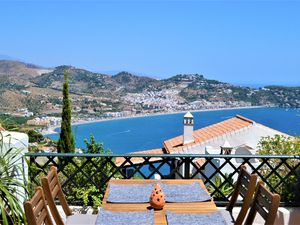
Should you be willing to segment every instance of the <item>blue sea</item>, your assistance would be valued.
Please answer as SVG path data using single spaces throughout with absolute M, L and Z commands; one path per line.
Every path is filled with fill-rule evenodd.
M 105 148 L 112 150 L 113 153 L 126 153 L 134 151 L 153 149 L 162 147 L 162 144 L 164 140 L 183 134 L 183 113 L 179 113 L 177 114 L 171 114 L 142 117 L 126 119 L 113 120 L 73 126 L 73 130 L 76 140 L 76 147 L 85 148 L 84 139 L 90 138 L 90 135 L 94 135 L 97 141 L 102 142 Z M 238 114 L 270 127 L 289 134 L 292 135 L 300 135 L 300 109 L 270 108 L 252 108 L 250 109 L 239 109 L 212 111 L 193 112 L 195 125 L 193 129 L 198 129 L 227 119 Z M 52 134 L 47 136 L 56 140 L 58 139 L 58 134 Z

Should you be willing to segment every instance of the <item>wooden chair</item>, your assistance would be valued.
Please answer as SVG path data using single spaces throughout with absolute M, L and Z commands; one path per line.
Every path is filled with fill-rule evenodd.
M 98 216 L 94 215 L 74 214 L 73 214 L 66 200 L 60 184 L 59 181 L 57 173 L 57 168 L 53 166 L 52 166 L 47 176 L 43 177 L 41 181 L 42 181 L 42 185 L 46 198 L 48 204 L 52 215 L 56 224 L 58 225 L 73 224 L 83 224 L 87 225 L 91 224 L 95 224 L 96 218 Z M 58 199 L 61 205 L 66 216 L 66 221 L 64 221 L 60 214 L 56 205 L 55 202 L 56 199 Z
M 34 195 L 31 199 L 31 200 L 25 202 L 24 204 L 24 208 L 26 217 L 28 224 L 29 225 L 39 225 L 43 224 L 48 225 L 53 225 L 45 200 L 45 199 L 42 187 L 37 187 L 36 191 Z
M 247 172 L 246 167 L 245 165 L 241 165 L 240 170 L 240 172 L 233 193 L 228 205 L 227 204 L 226 210 L 229 212 L 225 213 L 230 215 L 224 215 L 227 221 L 228 222 L 236 224 L 234 225 L 239 225 L 243 224 L 243 222 L 250 207 L 251 203 L 252 202 L 258 177 L 257 174 L 251 174 Z M 239 213 L 236 219 L 233 216 L 232 211 L 237 201 L 239 195 L 243 196 L 243 201 L 240 212 Z
M 273 225 L 275 221 L 276 216 L 280 201 L 280 197 L 278 194 L 274 194 L 265 188 L 264 183 L 260 181 L 257 186 L 253 202 L 245 224 L 250 225 L 251 223 L 252 225 L 255 218 L 257 212 L 260 214 L 265 221 L 265 225 Z

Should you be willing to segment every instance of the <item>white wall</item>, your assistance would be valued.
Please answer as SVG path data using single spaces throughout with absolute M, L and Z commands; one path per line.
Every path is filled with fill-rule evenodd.
M 1 133 L 3 140 L 3 145 L 1 148 L 2 153 L 6 152 L 10 149 L 12 149 L 11 154 L 16 154 L 17 151 L 21 151 L 17 154 L 21 154 L 20 155 L 19 159 L 15 162 L 15 164 L 22 167 L 25 175 L 25 179 L 27 180 L 28 178 L 28 166 L 23 156 L 28 152 L 28 141 L 29 143 L 28 135 L 24 133 L 16 132 L 2 131 Z M 16 177 L 22 182 L 24 182 L 24 177 L 20 174 Z M 21 194 L 22 192 L 22 196 L 25 196 L 25 191 L 21 186 L 19 190 Z M 19 196 L 21 202 L 23 202 L 25 199 Z

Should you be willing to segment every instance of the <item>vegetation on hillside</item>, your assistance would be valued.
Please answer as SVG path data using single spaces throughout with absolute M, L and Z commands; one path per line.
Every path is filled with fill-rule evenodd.
M 253 88 L 229 84 L 220 81 L 208 79 L 199 74 L 181 74 L 165 79 L 158 80 L 150 77 L 138 76 L 128 72 L 123 71 L 113 76 L 94 72 L 69 66 L 59 66 L 51 70 L 43 70 L 42 68 L 16 62 L 4 61 L 0 61 L 0 92 L 1 96 L 0 101 L 0 108 L 5 112 L 20 108 L 27 108 L 31 111 L 37 114 L 47 114 L 56 113 L 60 110 L 62 99 L 58 93 L 63 89 L 64 70 L 68 70 L 69 74 L 70 92 L 72 100 L 77 108 L 74 112 L 83 117 L 87 115 L 102 116 L 105 112 L 136 111 L 151 109 L 157 109 L 160 111 L 171 110 L 163 106 L 169 104 L 157 105 L 156 103 L 170 98 L 172 103 L 172 110 L 182 110 L 182 106 L 192 106 L 191 109 L 201 109 L 207 107 L 231 107 L 261 105 L 267 105 L 285 107 L 300 107 L 300 87 L 268 86 L 264 88 Z M 140 103 L 135 101 L 136 97 L 140 98 Z M 10 99 L 9 105 L 5 104 Z M 137 97 L 133 94 L 139 94 Z M 38 74 L 43 71 L 43 74 Z

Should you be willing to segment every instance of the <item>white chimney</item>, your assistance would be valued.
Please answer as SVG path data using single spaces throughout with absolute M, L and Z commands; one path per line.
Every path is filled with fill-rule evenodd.
M 233 148 L 227 140 L 226 139 L 224 143 L 221 147 L 220 145 L 221 149 L 221 154 L 230 155 L 233 149 Z
M 193 115 L 189 112 L 187 112 L 184 116 L 184 121 L 183 119 L 184 125 L 183 142 L 183 144 L 186 144 L 194 142 L 193 133 L 193 128 L 194 122 Z

